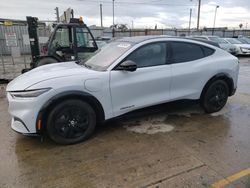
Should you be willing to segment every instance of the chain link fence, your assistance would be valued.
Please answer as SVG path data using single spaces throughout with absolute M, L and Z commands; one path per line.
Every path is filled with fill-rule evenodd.
M 10 80 L 16 77 L 21 74 L 21 70 L 25 68 L 28 68 L 31 60 L 31 55 L 30 57 L 31 52 L 29 42 L 28 32 L 28 28 L 26 24 L 19 24 L 21 25 L 16 25 L 8 26 L 0 25 L 0 79 L 5 79 Z M 38 35 L 42 42 L 40 45 L 42 46 L 47 41 L 50 34 L 50 29 L 44 25 L 43 27 L 39 27 L 38 30 Z
M 10 80 L 16 77 L 21 74 L 21 69 L 28 68 L 31 61 L 30 50 L 27 25 L 10 26 L 6 26 L 0 25 L 0 79 L 6 79 Z M 217 29 L 200 30 L 176 29 L 132 29 L 124 31 L 118 30 L 114 32 L 114 37 L 130 37 L 134 36 L 157 35 L 182 36 L 197 35 L 213 35 L 223 37 L 234 37 L 239 35 L 250 36 L 250 30 L 239 30 Z M 108 28 L 101 29 L 99 28 L 91 28 L 91 32 L 95 38 L 100 37 L 106 36 L 111 38 L 113 36 L 112 29 Z M 46 41 L 50 35 L 52 30 L 45 26 L 38 29 L 39 41 L 42 42 L 39 47 L 43 46 Z M 13 46 L 8 45 L 10 42 L 6 36 L 9 34 L 15 35 L 16 44 Z

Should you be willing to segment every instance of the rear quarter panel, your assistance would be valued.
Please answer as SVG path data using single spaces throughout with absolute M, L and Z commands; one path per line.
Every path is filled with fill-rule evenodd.
M 206 57 L 202 59 L 184 63 L 173 64 L 172 71 L 171 98 L 171 100 L 186 99 L 199 99 L 202 91 L 207 82 L 213 77 L 218 74 L 224 73 L 228 76 L 233 79 L 235 88 L 237 86 L 238 72 L 239 70 L 238 59 L 225 51 L 218 48 L 211 56 Z

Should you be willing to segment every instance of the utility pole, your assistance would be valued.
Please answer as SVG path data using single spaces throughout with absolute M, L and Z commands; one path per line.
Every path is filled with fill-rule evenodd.
M 100 4 L 100 16 L 101 24 L 101 28 L 103 28 L 103 22 L 102 9 L 102 4 Z
M 199 30 L 200 14 L 201 2 L 201 0 L 197 0 L 199 1 L 198 4 L 198 12 L 197 25 L 197 30 Z
M 113 38 L 115 34 L 115 30 L 114 25 L 115 27 L 114 18 L 114 1 L 116 0 L 112 0 L 112 4 L 113 12 L 113 27 L 112 34 Z
M 132 29 L 134 29 L 134 21 L 132 19 Z
M 190 9 L 190 13 L 189 24 L 189 36 L 190 34 L 191 29 L 191 25 L 192 13 L 192 9 Z
M 216 19 L 217 11 L 218 7 L 219 8 L 218 4 L 215 9 L 215 13 L 213 26 L 213 30 L 212 35 L 214 34 L 215 26 Z
M 57 6 L 55 9 L 56 13 L 54 14 L 56 14 L 56 18 L 57 22 L 60 22 L 59 15 L 59 8 Z

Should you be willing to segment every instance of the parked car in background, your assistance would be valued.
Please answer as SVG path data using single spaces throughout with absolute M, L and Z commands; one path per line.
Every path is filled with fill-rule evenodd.
M 250 39 L 246 37 L 242 36 L 240 36 L 236 39 L 242 42 L 244 44 L 250 44 Z
M 46 131 L 51 139 L 58 143 L 65 144 L 73 144 L 87 139 L 93 132 L 97 123 L 116 117 L 135 110 L 159 104 L 182 99 L 198 100 L 203 108 L 208 113 L 217 112 L 223 108 L 228 98 L 236 92 L 239 68 L 238 59 L 220 48 L 201 42 L 182 38 L 159 36 L 144 36 L 123 38 L 109 43 L 85 63 L 71 62 L 41 66 L 18 77 L 7 85 L 7 96 L 9 104 L 9 111 L 12 117 L 11 127 L 16 131 L 25 134 L 42 134 Z
M 237 53 L 237 50 L 235 46 L 229 43 L 222 38 L 215 36 L 205 36 L 201 35 L 203 36 L 193 36 L 193 38 L 207 40 L 217 43 L 218 43 L 218 44 L 221 48 L 234 55 L 238 54 Z
M 239 40 L 235 38 L 224 38 L 225 40 L 232 44 L 236 46 L 237 50 L 237 55 L 250 55 L 250 44 L 245 44 L 243 43 Z

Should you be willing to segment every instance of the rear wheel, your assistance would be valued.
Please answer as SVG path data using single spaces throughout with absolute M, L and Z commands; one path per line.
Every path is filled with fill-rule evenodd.
M 217 80 L 213 82 L 207 87 L 202 95 L 201 100 L 201 105 L 207 113 L 211 113 L 216 112 L 222 109 L 225 105 L 227 101 L 229 93 L 229 89 L 227 84 L 225 81 L 221 80 Z
M 55 59 L 50 57 L 45 57 L 43 58 L 38 60 L 36 64 L 36 68 L 37 67 L 49 64 L 55 63 L 59 62 Z
M 49 114 L 47 127 L 47 131 L 50 138 L 56 142 L 60 144 L 73 144 L 87 139 L 94 131 L 96 124 L 96 116 L 95 112 L 91 106 L 87 103 L 83 101 L 71 99 L 72 100 L 67 100 L 60 103 L 52 109 Z

